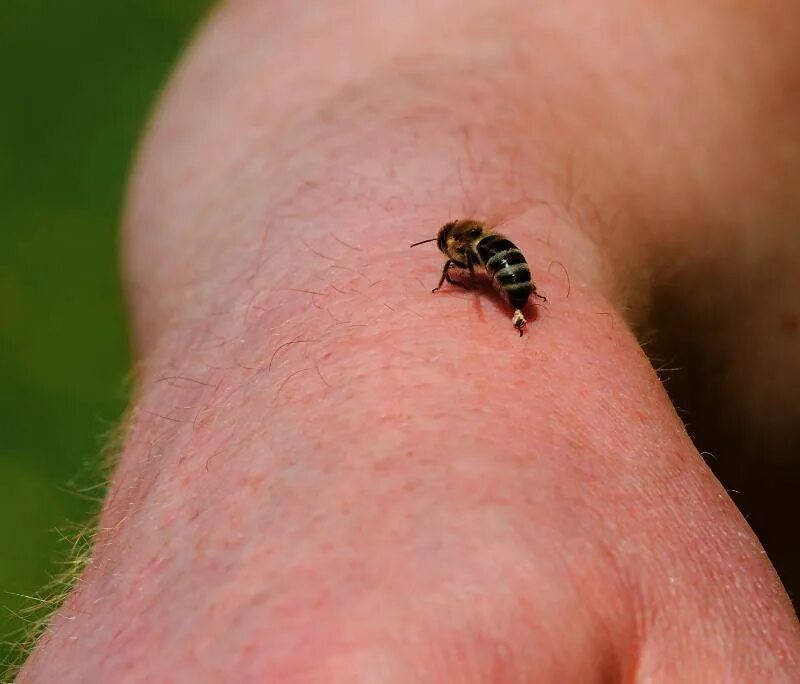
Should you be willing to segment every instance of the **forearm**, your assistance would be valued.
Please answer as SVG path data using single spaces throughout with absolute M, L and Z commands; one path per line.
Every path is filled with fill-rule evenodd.
M 582 681 L 614 675 L 731 673 L 745 679 L 789 671 L 798 635 L 788 601 L 755 539 L 690 442 L 618 309 L 636 301 L 639 281 L 628 266 L 645 248 L 624 220 L 603 241 L 599 225 L 569 203 L 570 153 L 584 142 L 567 113 L 547 113 L 535 89 L 520 91 L 518 67 L 533 64 L 483 36 L 481 21 L 455 16 L 353 19 L 353 50 L 341 55 L 327 24 L 242 43 L 247 33 L 270 36 L 258 11 L 232 7 L 217 23 L 177 82 L 145 149 L 126 227 L 127 264 L 143 366 L 128 437 L 109 491 L 93 561 L 27 670 L 31 680 L 70 672 L 75 679 L 195 679 L 234 668 L 240 680 L 266 681 L 375 679 L 385 681 L 514 679 Z M 442 264 L 433 250 L 408 251 L 407 244 L 430 236 L 447 220 L 463 214 L 500 222 L 528 256 L 538 288 L 549 298 L 520 340 L 501 301 L 473 293 L 431 292 Z M 587 86 L 567 51 L 552 48 L 552 64 L 576 92 Z M 597 186 L 592 202 L 613 214 L 630 206 Z M 375 25 L 384 21 L 391 49 L 375 50 Z M 447 18 L 453 28 L 434 52 L 429 47 Z M 285 35 L 306 46 L 304 71 Z M 623 175 L 608 156 L 609 175 Z

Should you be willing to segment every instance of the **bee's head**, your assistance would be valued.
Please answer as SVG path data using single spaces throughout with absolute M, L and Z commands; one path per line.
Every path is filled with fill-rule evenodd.
M 466 243 L 480 236 L 482 229 L 478 223 L 462 220 L 455 220 L 445 224 L 439 231 L 436 237 L 414 243 L 410 246 L 412 247 L 435 241 L 439 250 L 449 256 L 451 248 L 463 249 Z
M 458 223 L 457 221 L 451 221 L 443 226 L 440 230 L 437 237 L 437 245 L 439 250 L 443 253 L 447 254 L 447 243 Z

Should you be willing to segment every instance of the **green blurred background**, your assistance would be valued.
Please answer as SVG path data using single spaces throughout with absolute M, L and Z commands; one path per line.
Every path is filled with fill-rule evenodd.
M 101 452 L 126 403 L 126 377 L 130 362 L 117 268 L 117 230 L 126 178 L 134 150 L 150 109 L 171 68 L 211 0 L 0 0 L 0 309 L 0 555 L 0 672 L 31 619 L 18 614 L 33 602 L 21 595 L 37 595 L 49 579 L 61 571 L 77 529 L 90 518 L 102 493 Z

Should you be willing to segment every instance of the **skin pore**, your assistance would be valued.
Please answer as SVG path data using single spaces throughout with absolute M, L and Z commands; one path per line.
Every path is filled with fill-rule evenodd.
M 800 633 L 789 599 L 757 539 L 692 443 L 634 334 L 660 321 L 656 295 L 667 289 L 700 324 L 710 310 L 717 314 L 706 352 L 735 370 L 723 377 L 773 398 L 766 410 L 783 415 L 794 407 L 792 340 L 769 334 L 771 321 L 799 309 L 795 299 L 738 291 L 737 306 L 724 311 L 726 279 L 708 285 L 707 271 L 772 275 L 771 288 L 785 294 L 797 279 L 791 231 L 800 211 L 794 192 L 800 173 L 797 103 L 792 101 L 798 49 L 789 29 L 800 13 L 788 1 L 757 10 L 744 2 L 644 4 L 472 2 L 422 4 L 340 2 L 314 9 L 242 0 L 220 6 L 173 80 L 139 157 L 124 229 L 124 266 L 140 363 L 127 437 L 110 485 L 91 561 L 20 675 L 20 682 L 139 681 L 347 682 L 790 681 L 800 658 Z M 528 333 L 519 339 L 501 298 L 447 287 L 432 295 L 443 262 L 433 245 L 407 249 L 458 216 L 484 219 L 512 238 L 525 254 L 546 304 L 528 307 Z M 783 378 L 748 377 L 735 330 L 786 359 Z M 743 309 L 754 312 L 747 326 L 734 326 Z M 727 411 L 737 416 L 740 399 L 732 395 Z

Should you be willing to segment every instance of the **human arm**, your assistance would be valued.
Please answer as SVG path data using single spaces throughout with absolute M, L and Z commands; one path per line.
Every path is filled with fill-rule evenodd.
M 692 445 L 629 327 L 645 312 L 658 254 L 697 254 L 696 233 L 674 220 L 688 213 L 712 228 L 722 211 L 755 211 L 765 200 L 757 189 L 741 197 L 745 171 L 764 176 L 775 164 L 762 140 L 738 150 L 747 163 L 724 165 L 726 142 L 760 128 L 737 110 L 740 82 L 709 93 L 705 74 L 736 72 L 742 64 L 722 48 L 753 26 L 719 26 L 720 10 L 636 10 L 637 2 L 605 10 L 588 3 L 528 6 L 473 3 L 413 10 L 343 3 L 311 13 L 243 1 L 223 7 L 175 80 L 141 157 L 126 227 L 126 268 L 141 364 L 129 434 L 110 487 L 92 563 L 29 664 L 22 681 L 190 680 L 335 681 L 589 681 L 611 677 L 668 680 L 788 678 L 797 659 L 797 624 L 783 590 L 756 539 Z M 549 299 L 520 341 L 498 301 L 468 293 L 430 295 L 442 262 L 435 251 L 410 252 L 407 243 L 430 236 L 445 220 L 468 213 L 501 223 L 529 257 L 538 287 Z M 689 66 L 701 57 L 712 62 L 694 78 Z M 703 240 L 725 241 L 722 230 L 703 232 Z M 755 60 L 750 84 L 769 69 Z M 670 127 L 679 102 L 685 127 Z M 690 35 L 660 34 L 671 23 Z

